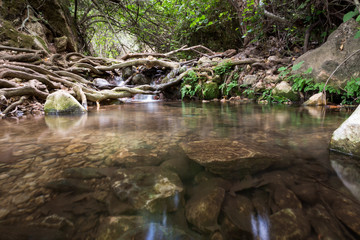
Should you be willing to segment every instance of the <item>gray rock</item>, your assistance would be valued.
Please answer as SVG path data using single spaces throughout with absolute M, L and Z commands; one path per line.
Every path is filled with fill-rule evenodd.
M 338 151 L 344 153 L 353 155 L 360 156 L 360 105 L 351 115 L 348 119 L 341 124 L 339 128 L 335 130 L 332 136 L 330 144 L 330 149 Z
M 270 216 L 271 232 L 270 230 L 271 239 L 282 240 L 286 240 L 305 239 L 310 233 L 311 229 L 308 220 L 304 216 L 301 210 L 297 209 L 293 209 L 287 208 L 289 209 L 284 209 Z
M 45 103 L 44 108 L 45 113 L 51 115 L 61 115 L 78 114 L 85 113 L 86 109 L 71 95 L 68 92 L 61 90 L 58 91 L 53 93 L 49 95 L 48 96 Z
M 318 81 L 325 82 L 338 65 L 342 62 L 360 46 L 360 38 L 356 39 L 354 37 L 358 29 L 358 23 L 353 19 L 352 19 L 342 24 L 329 36 L 327 41 L 320 47 L 306 53 L 297 59 L 294 64 L 303 63 L 301 67 L 296 73 L 300 73 L 305 71 L 311 67 L 312 71 L 311 76 Z M 360 54 L 357 54 L 348 60 L 344 66 L 339 69 L 329 81 L 329 85 L 336 87 L 344 87 L 347 81 L 351 76 L 355 77 L 359 76 L 360 72 L 358 63 L 360 62 Z
M 282 81 L 281 83 L 277 84 L 275 88 L 272 90 L 272 94 L 275 96 L 283 97 L 288 99 L 291 101 L 295 101 L 299 100 L 299 98 L 298 94 L 293 91 L 289 83 Z
M 222 203 L 224 199 L 225 193 L 225 189 L 218 187 L 211 188 L 207 188 L 203 190 L 199 191 L 193 196 L 189 200 L 186 205 L 185 210 L 186 219 L 200 231 L 206 233 L 210 233 L 218 230 L 218 218 L 221 208 Z
M 151 79 L 145 78 L 147 77 L 143 74 L 139 73 L 140 74 L 136 74 L 132 79 L 132 83 L 135 85 L 140 85 L 149 84 L 151 81 Z
M 178 209 L 180 202 L 183 197 L 183 186 L 181 181 L 177 174 L 168 170 L 157 167 L 137 167 L 139 168 L 127 169 L 119 169 L 116 176 L 112 180 L 112 190 L 119 200 L 124 201 L 128 201 L 136 210 L 147 210 L 151 212 L 158 212 L 162 213 L 163 211 L 172 212 Z
M 93 82 L 96 87 L 100 89 L 110 89 L 116 87 L 116 85 L 112 84 L 109 83 L 106 79 L 100 78 L 95 78 Z
M 326 105 L 326 96 L 321 92 L 316 94 L 315 94 L 308 99 L 303 105 L 310 106 L 319 106 Z
M 126 67 L 122 69 L 122 76 L 125 80 L 131 76 L 132 76 L 132 75 L 134 72 L 132 68 L 133 67 Z
M 251 86 L 255 84 L 257 81 L 257 76 L 255 75 L 246 75 L 243 80 L 243 85 Z
M 63 52 L 67 49 L 68 42 L 68 38 L 65 36 L 61 36 L 63 37 L 59 37 L 54 39 L 54 43 L 56 50 L 58 53 Z

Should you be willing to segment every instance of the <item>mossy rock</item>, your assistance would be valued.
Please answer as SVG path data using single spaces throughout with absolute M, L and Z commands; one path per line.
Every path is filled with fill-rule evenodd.
M 0 41 L 2 44 L 14 47 L 31 48 L 34 46 L 34 41 L 33 37 L 27 35 L 19 32 L 14 27 L 10 22 L 6 21 L 2 21 L 0 25 Z
M 64 91 L 61 90 L 56 92 L 49 95 L 46 100 L 44 107 L 45 114 L 50 115 L 64 115 L 81 114 L 86 112 L 86 110 L 73 96 L 68 93 Z
M 209 100 L 214 99 L 219 97 L 220 93 L 220 91 L 217 83 L 216 82 L 212 82 L 208 81 L 209 82 L 204 83 L 203 88 L 203 97 L 205 100 Z
M 292 88 L 289 83 L 283 81 L 277 85 L 272 91 L 272 95 L 275 96 L 282 97 L 290 100 L 291 101 L 298 101 L 299 99 L 299 95 L 295 92 L 292 89 Z

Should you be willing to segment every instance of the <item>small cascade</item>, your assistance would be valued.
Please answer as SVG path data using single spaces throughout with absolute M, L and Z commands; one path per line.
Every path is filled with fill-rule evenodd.
M 251 217 L 252 232 L 253 232 L 254 239 L 265 240 L 270 240 L 270 225 L 268 216 L 266 214 L 264 215 L 258 214 L 256 215 L 252 214 Z
M 114 79 L 117 86 L 124 86 L 125 84 L 125 82 L 122 77 L 118 76 L 114 76 L 116 77 Z
M 132 102 L 155 102 L 160 100 L 156 99 L 156 95 L 139 94 L 137 94 L 132 98 Z

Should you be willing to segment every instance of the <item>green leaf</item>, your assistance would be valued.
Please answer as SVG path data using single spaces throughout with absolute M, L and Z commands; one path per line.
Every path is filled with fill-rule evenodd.
M 310 66 L 304 73 L 304 74 L 308 74 L 312 73 L 313 70 Z
M 356 16 L 357 12 L 355 11 L 351 11 L 347 13 L 346 13 L 343 18 L 343 22 L 346 22 L 355 16 Z
M 278 70 L 278 72 L 282 72 L 286 70 L 288 68 L 286 67 L 280 67 Z
M 355 34 L 354 38 L 356 39 L 360 38 L 360 30 Z
M 292 70 L 295 71 L 301 68 L 301 67 L 304 62 L 305 61 L 302 61 L 292 67 Z
M 360 14 L 356 19 L 357 22 L 360 22 Z

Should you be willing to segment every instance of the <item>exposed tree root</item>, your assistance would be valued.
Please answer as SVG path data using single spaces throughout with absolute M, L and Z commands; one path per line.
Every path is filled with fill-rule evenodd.
M 166 53 L 136 53 L 124 55 L 121 60 L 85 56 L 79 53 L 69 53 L 65 55 L 55 54 L 43 59 L 44 54 L 37 50 L 6 47 L 0 45 L 0 58 L 3 63 L 0 67 L 0 96 L 9 100 L 11 97 L 33 96 L 43 103 L 48 94 L 59 89 L 67 90 L 76 95 L 78 99 L 86 109 L 90 101 L 97 104 L 104 100 L 131 97 L 137 94 L 149 94 L 156 95 L 171 87 L 181 84 L 183 78 L 191 71 L 195 71 L 204 78 L 210 80 L 215 76 L 214 67 L 225 63 L 231 66 L 250 65 L 265 68 L 275 67 L 277 63 L 269 64 L 265 60 L 253 58 L 244 59 L 228 58 L 236 54 L 236 50 L 229 50 L 222 53 L 216 53 L 201 45 L 190 47 L 185 46 L 179 49 Z M 209 59 L 221 58 L 209 65 L 198 65 L 198 58 L 186 62 L 176 61 L 176 52 L 193 51 Z M 166 83 L 151 85 L 147 84 L 137 85 L 136 79 L 144 77 L 150 73 L 155 75 L 157 80 Z M 102 78 L 104 82 L 111 81 L 103 87 L 92 81 L 94 78 Z M 126 79 L 120 87 L 114 81 L 119 81 L 122 76 Z M 21 53 L 16 55 L 10 55 L 8 51 L 13 51 Z M 123 76 L 128 68 L 132 69 L 129 74 Z M 181 66 L 186 66 L 186 71 L 180 71 Z M 24 102 L 16 101 L 15 107 Z M 108 90 L 97 90 L 106 88 Z

